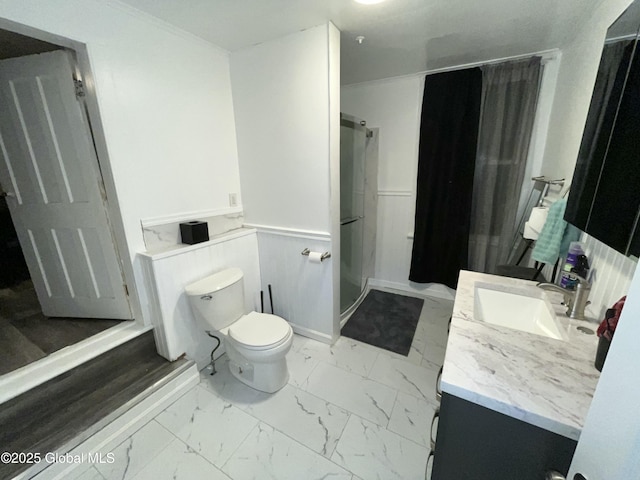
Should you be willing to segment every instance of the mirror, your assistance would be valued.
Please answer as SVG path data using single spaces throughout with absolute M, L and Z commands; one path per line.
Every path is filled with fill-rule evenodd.
M 565 217 L 567 221 L 623 254 L 638 256 L 640 252 L 640 231 L 637 226 L 640 214 L 640 161 L 638 157 L 640 153 L 640 51 L 637 47 L 640 24 L 640 0 L 636 0 L 609 28 L 603 50 L 571 188 Z

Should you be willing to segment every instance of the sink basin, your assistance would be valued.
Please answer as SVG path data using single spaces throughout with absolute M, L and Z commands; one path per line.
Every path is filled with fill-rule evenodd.
M 542 290 L 535 287 L 517 287 L 486 284 L 476 282 L 475 290 L 474 318 L 484 322 L 546 337 L 565 341 L 567 338 L 556 318 L 553 308 Z

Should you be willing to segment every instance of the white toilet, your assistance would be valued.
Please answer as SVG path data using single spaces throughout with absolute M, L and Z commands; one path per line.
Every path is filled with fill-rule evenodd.
M 237 268 L 230 268 L 209 276 L 189 285 L 185 289 L 195 315 L 205 331 L 221 337 L 230 361 L 229 366 L 232 374 L 241 381 L 252 388 L 269 393 L 277 392 L 288 382 L 289 374 L 285 357 L 292 345 L 293 333 L 291 326 L 282 318 L 275 315 L 253 312 L 245 314 L 243 272 Z

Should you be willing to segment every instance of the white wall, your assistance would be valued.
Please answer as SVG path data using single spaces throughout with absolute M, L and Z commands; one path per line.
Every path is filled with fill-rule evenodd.
M 237 125 L 238 148 L 246 223 L 258 224 L 323 232 L 328 232 L 330 227 L 329 202 L 329 142 L 328 25 L 322 25 L 304 31 L 233 53 L 231 57 L 231 73 L 233 88 L 233 101 Z
M 341 108 L 344 113 L 356 116 L 366 121 L 369 128 L 380 127 L 378 184 L 381 191 L 411 191 L 415 186 L 421 108 L 424 88 L 424 75 L 417 75 L 341 87 Z
M 338 334 L 335 308 L 339 294 L 333 287 L 335 280 L 335 262 L 339 262 L 339 244 L 331 234 L 337 226 L 335 187 L 335 159 L 337 154 L 335 128 L 339 121 L 334 103 L 339 100 L 339 57 L 339 34 L 333 25 L 325 24 L 233 53 L 231 57 L 231 73 L 245 220 L 247 225 L 258 227 L 263 291 L 271 283 L 278 303 L 284 307 L 276 311 L 293 324 L 296 331 L 329 342 Z M 322 264 L 307 268 L 307 259 L 300 254 L 304 248 L 315 248 L 331 252 L 333 257 Z M 300 306 L 314 306 L 315 312 L 307 312 Z
M 573 460 L 568 478 L 573 478 L 574 474 L 580 471 L 588 479 L 602 479 L 621 480 L 640 478 L 640 417 L 637 412 L 640 401 L 640 364 L 637 344 L 640 337 L 640 270 L 637 269 L 632 281 L 627 300 L 608 354 Z
M 214 46 L 116 2 L 96 0 L 1 0 L 0 15 L 6 19 L 86 44 L 95 82 L 98 100 L 128 251 L 123 253 L 125 263 L 133 262 L 136 252 L 145 250 L 139 219 L 228 207 L 228 192 L 240 192 L 228 58 L 228 54 Z M 145 295 L 140 268 L 135 265 L 136 283 L 144 300 Z
M 413 231 L 415 204 L 415 192 L 421 108 L 424 88 L 424 75 L 418 75 L 345 86 L 341 90 L 341 112 L 358 117 L 366 121 L 369 128 L 379 128 L 378 201 L 376 264 L 375 279 L 408 286 L 409 265 L 411 256 L 412 240 L 409 236 Z

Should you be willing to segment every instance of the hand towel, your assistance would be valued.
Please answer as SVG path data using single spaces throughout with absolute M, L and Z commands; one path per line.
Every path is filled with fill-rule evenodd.
M 554 264 L 560 255 L 563 246 L 567 249 L 570 242 L 569 238 L 576 238 L 579 234 L 579 230 L 572 227 L 569 231 L 567 237 L 567 241 L 563 242 L 567 228 L 567 222 L 563 219 L 566 207 L 567 200 L 563 198 L 558 200 L 550 206 L 548 216 L 532 251 L 532 258 L 536 261 L 548 264 Z

